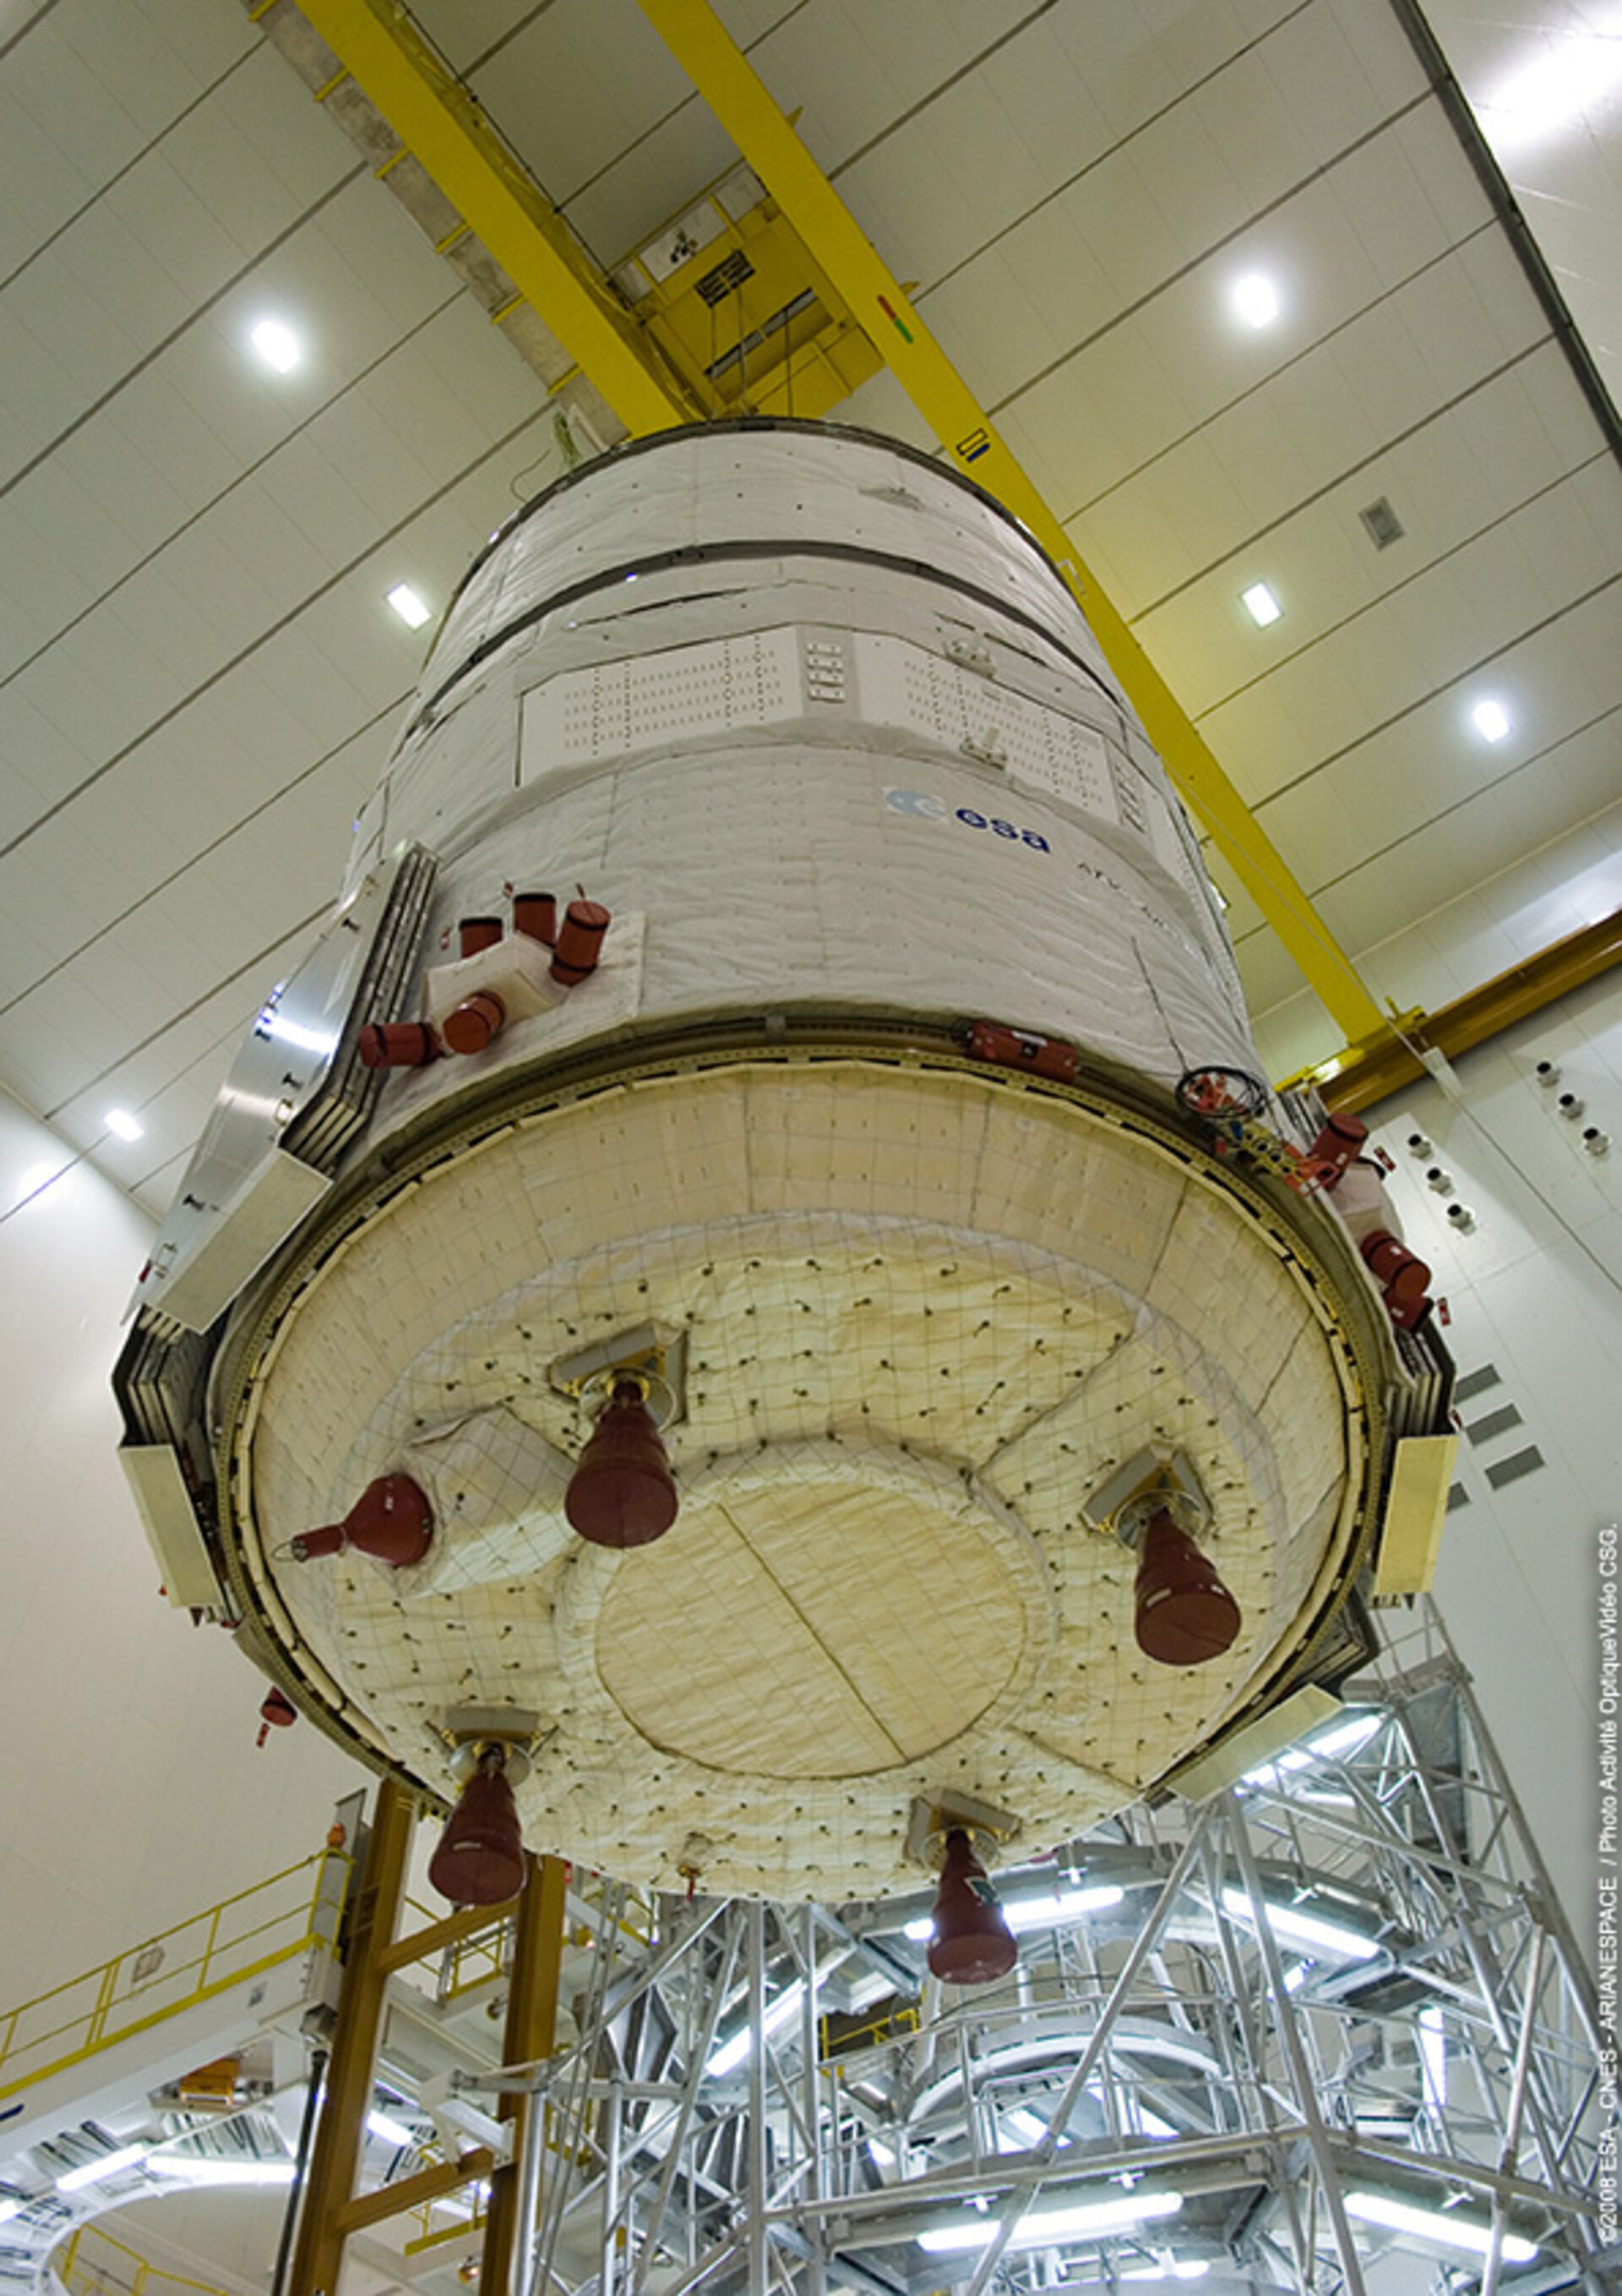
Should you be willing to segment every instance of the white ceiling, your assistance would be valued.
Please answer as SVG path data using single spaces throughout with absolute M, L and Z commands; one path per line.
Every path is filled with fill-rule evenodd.
M 719 12 L 1031 472 L 1343 942 L 1401 1004 L 1436 1003 L 1622 899 L 1622 472 L 1389 0 L 724 0 Z M 425 647 L 383 603 L 403 578 L 438 608 L 487 531 L 556 467 L 543 388 L 283 59 L 232 0 L 0 0 L 0 1081 L 147 1203 L 164 1204 L 243 1027 L 334 893 L 349 823 L 379 769 Z M 682 208 L 734 154 L 631 0 L 420 0 L 415 12 L 605 266 Z M 1622 7 L 1541 0 L 1513 26 L 1441 0 L 1432 19 L 1504 154 L 1600 368 L 1616 381 L 1621 337 L 1618 164 Z M 1279 946 L 1217 865 L 1270 1057 L 1304 1058 L 1336 1042 Z M 1534 135 L 1503 94 L 1526 58 L 1577 53 L 1587 111 Z M 840 411 L 931 445 L 890 379 L 881 376 Z M 247 331 L 269 312 L 299 331 L 305 363 L 276 377 L 254 359 Z M 1252 269 L 1277 281 L 1282 315 L 1260 331 L 1233 318 L 1232 283 Z M 1407 531 L 1378 553 L 1357 512 L 1383 495 Z M 1469 706 L 1494 694 L 1513 723 L 1492 748 L 1470 728 Z M 1285 611 L 1257 631 L 1238 594 L 1262 578 Z M 107 1135 L 111 1105 L 140 1115 L 139 1143 Z

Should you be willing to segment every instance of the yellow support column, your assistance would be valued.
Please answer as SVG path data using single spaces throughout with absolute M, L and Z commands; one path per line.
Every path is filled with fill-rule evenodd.
M 1361 979 L 1201 737 L 1077 552 L 1073 542 L 907 299 L 791 124 L 706 0 L 639 0 L 646 14 L 906 391 L 920 414 L 960 467 L 1023 521 L 1061 568 L 1168 773 L 1350 1043 L 1384 1035 L 1389 1025 Z
M 289 2296 L 336 2296 L 347 2229 L 341 2218 L 355 2189 L 388 1980 L 383 1956 L 397 1923 L 414 1823 L 413 1800 L 395 1781 L 386 1778 L 379 1787 L 363 1874 L 351 1913 L 325 2095 L 307 2171 L 288 2288 Z
M 504 2060 L 506 2066 L 530 2064 L 551 2054 L 556 2045 L 557 2009 L 564 1932 L 567 1865 L 556 1857 L 530 1857 L 528 1883 L 518 1902 L 517 1927 L 504 2036 Z M 521 2243 L 532 2238 L 539 2178 L 526 2179 L 524 2166 L 529 2116 L 545 2112 L 544 2102 L 527 2090 L 501 2093 L 496 2115 L 513 2128 L 511 2160 L 492 2176 L 479 2280 L 479 2289 L 506 2296 L 527 2284 L 528 2276 L 518 2267 Z

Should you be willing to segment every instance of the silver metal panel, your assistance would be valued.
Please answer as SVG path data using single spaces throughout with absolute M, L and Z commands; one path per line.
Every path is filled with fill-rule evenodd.
M 167 1444 L 121 1447 L 118 1454 L 160 1575 L 163 1589 L 170 1604 L 178 1608 L 213 1609 L 220 1601 L 220 1590 L 174 1449 Z
M 191 1241 L 164 1267 L 153 1261 L 142 1294 L 154 1291 L 160 1312 L 193 1331 L 206 1332 L 281 1243 L 331 1188 L 329 1178 L 274 1146 L 227 1201 L 197 1220 Z

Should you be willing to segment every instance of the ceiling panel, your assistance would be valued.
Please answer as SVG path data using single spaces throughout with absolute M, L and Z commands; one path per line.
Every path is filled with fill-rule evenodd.
M 108 185 L 206 92 L 221 88 L 232 71 L 258 56 L 260 45 L 236 12 L 154 0 L 62 0 L 42 12 L 7 56 L 0 98 L 0 282 Z M 133 49 L 139 68 L 125 70 Z
M 1616 585 L 1571 611 L 1561 622 L 1506 652 L 1481 688 L 1502 696 L 1521 722 L 1501 744 L 1488 746 L 1471 728 L 1464 713 L 1475 690 L 1449 689 L 1418 703 L 1373 741 L 1355 747 L 1257 808 L 1262 821 L 1310 886 L 1320 886 L 1359 861 L 1373 847 L 1384 848 L 1486 792 L 1593 723 L 1606 729 L 1593 737 L 1613 753 L 1618 714 L 1616 663 L 1622 643 L 1622 586 Z M 1550 835 L 1573 824 L 1561 773 L 1523 779 L 1516 791 L 1523 849 L 1534 810 Z M 1469 862 L 1462 853 L 1445 859 L 1448 894 L 1463 890 Z
M 1367 0 L 727 0 L 722 12 L 839 186 L 1101 572 L 1352 949 L 1398 948 L 1443 982 L 1559 896 L 1527 864 L 1530 845 L 1600 866 L 1586 838 L 1615 782 L 1622 507 L 1604 439 L 1390 8 Z M 558 466 L 545 394 L 282 59 L 219 0 L 58 0 L 0 62 L 0 844 L 24 838 L 0 863 L 0 1073 L 126 1183 L 174 1171 L 243 1025 L 337 882 L 347 826 L 378 768 L 424 648 L 382 603 L 389 583 L 408 578 L 438 609 L 488 529 Z M 422 0 L 422 17 L 598 255 L 617 258 L 725 168 L 733 148 L 628 0 Z M 1298 980 L 1246 896 L 1229 887 L 1250 994 L 1299 1036 Z M 1583 206 L 1572 264 L 1616 274 L 1593 144 L 1531 185 Z M 305 365 L 278 379 L 255 365 L 247 332 L 270 312 L 305 335 Z M 1283 308 L 1271 329 L 1237 326 L 1227 298 L 1246 268 L 1276 277 Z M 1460 716 L 1489 673 L 1516 723 L 1502 749 L 1486 752 Z M 864 386 L 849 411 L 918 440 L 922 428 L 888 374 Z M 149 1136 L 127 1151 L 101 1136 L 115 1095 L 145 1110 Z M 1376 553 L 1356 512 L 1389 495 L 1406 534 Z M 1249 579 L 1274 583 L 1284 619 L 1257 631 L 1237 601 Z M 1470 68 L 1514 42 L 1477 9 Z M 1539 0 L 1549 26 L 1566 26 L 1570 0 Z
M 1421 711 L 1459 720 L 1476 700 L 1527 674 L 1520 652 L 1529 630 L 1565 608 L 1569 611 L 1556 644 L 1562 664 L 1562 715 L 1545 729 L 1550 739 L 1615 699 L 1615 646 L 1622 633 L 1622 584 L 1618 583 L 1616 530 L 1606 536 L 1600 504 L 1616 498 L 1615 469 L 1599 465 L 1548 491 L 1395 594 L 1340 626 L 1328 643 L 1307 648 L 1201 715 L 1200 724 L 1252 802 L 1302 780 L 1318 760 L 1351 755 L 1369 738 L 1392 739 Z M 1229 611 L 1226 585 L 1212 601 L 1214 613 Z M 1428 777 L 1443 769 L 1433 758 L 1425 766 Z M 1151 646 L 1155 617 L 1144 627 Z
M 1076 344 L 1123 316 L 1225 241 L 1253 226 L 1257 211 L 1290 197 L 1358 145 L 1404 99 L 1356 74 L 1346 86 L 1333 139 L 1317 143 L 1304 130 L 1286 87 L 1301 72 L 1314 69 L 1304 49 L 1315 51 L 1318 71 L 1338 71 L 1344 42 L 1328 10 L 1293 11 L 1265 36 L 1227 55 L 1195 85 L 1181 90 L 1172 78 L 1109 81 L 1083 50 L 1069 61 L 1069 86 L 1094 92 L 1077 116 L 1085 124 L 1111 92 L 1118 100 L 1090 141 L 1072 140 L 1058 183 L 1036 197 L 1019 167 L 998 168 L 996 135 L 971 131 L 964 108 L 979 102 L 979 78 L 918 111 L 840 178 L 840 189 L 870 230 L 881 230 L 892 266 L 922 280 L 925 311 L 946 274 L 1009 261 L 1028 218 L 1041 217 L 1042 281 L 1059 330 Z M 931 206 L 921 193 L 925 183 L 951 188 L 944 206 Z M 1286 48 L 1282 84 L 1268 61 Z
M 1544 0 L 1533 10 L 1483 6 L 1480 0 L 1429 0 L 1429 18 L 1558 280 L 1614 399 L 1622 393 L 1622 269 L 1616 261 L 1622 181 L 1622 46 L 1615 8 L 1588 0 Z
M 1462 408 L 1438 417 L 1375 460 L 1255 533 L 1237 539 L 1139 625 L 1188 708 L 1201 717 L 1268 672 L 1317 649 L 1383 599 L 1392 601 L 1411 642 L 1428 647 L 1435 616 L 1447 611 L 1454 573 L 1473 547 L 1528 504 L 1545 498 L 1580 520 L 1588 542 L 1581 553 L 1599 578 L 1614 565 L 1614 555 L 1593 525 L 1614 494 L 1614 470 L 1589 436 L 1589 459 L 1578 476 L 1566 470 L 1520 368 L 1495 378 Z M 1241 519 L 1247 506 L 1234 481 L 1220 485 L 1202 469 L 1203 452 L 1180 451 L 1076 525 L 1102 564 L 1142 563 L 1159 534 L 1168 547 L 1178 533 L 1180 501 L 1233 502 Z M 1389 501 L 1405 529 L 1398 540 L 1379 550 L 1361 522 L 1360 512 L 1378 497 Z M 1265 579 L 1282 611 L 1279 621 L 1259 630 L 1241 604 L 1241 592 Z M 1542 366 L 1541 386 L 1557 393 L 1569 383 L 1559 352 L 1547 344 L 1527 363 Z M 1233 447 L 1225 446 L 1225 477 Z
M 634 0 L 553 0 L 485 67 L 473 72 L 470 83 L 505 136 L 524 152 L 533 171 L 553 200 L 565 204 L 600 170 L 605 158 L 634 144 L 690 96 L 689 84 Z M 618 250 L 601 248 L 595 251 L 605 259 Z

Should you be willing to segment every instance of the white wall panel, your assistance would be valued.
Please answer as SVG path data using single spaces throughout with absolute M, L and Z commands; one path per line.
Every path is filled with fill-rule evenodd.
M 350 1765 L 314 1732 L 289 1733 L 256 1752 L 256 1678 L 221 1632 L 198 1631 L 159 1598 L 149 1552 L 115 1457 L 119 1420 L 107 1382 L 130 1275 L 147 1246 L 148 1226 L 119 1191 L 7 1100 L 0 1111 L 0 1300 L 4 1300 L 0 1414 L 7 1465 L 0 1560 L 0 1727 L 11 1755 L 0 1775 L 0 2004 L 13 2004 L 320 1847 L 332 1800 L 357 1779 Z M 15 1210 L 20 1178 L 64 1168 L 65 1174 Z
M 1470 1502 L 1450 1513 L 1443 1543 L 1438 1596 L 1581 1939 L 1590 1935 L 1596 1816 L 1597 1529 L 1617 1519 L 1622 1466 L 1615 1400 L 1615 1368 L 1622 1346 L 1622 1158 L 1589 1159 L 1531 1078 L 1536 1058 L 1558 1060 L 1563 1085 L 1586 1098 L 1589 1119 L 1622 1137 L 1622 991 L 1611 977 L 1457 1063 L 1464 1097 L 1457 1103 L 1429 1083 L 1398 1096 L 1379 1112 L 1378 1136 L 1397 1159 L 1395 1191 L 1411 1247 L 1433 1265 L 1454 1316 L 1449 1339 L 1462 1374 L 1491 1362 L 1502 1377 L 1461 1407 L 1467 1429 L 1497 1404 L 1514 1404 L 1523 1422 L 1500 1436 L 1461 1446 L 1460 1477 Z M 1436 1156 L 1478 1219 L 1473 1233 L 1456 1234 L 1404 1143 L 1417 1127 L 1435 1143 Z M 1543 1454 L 1543 1467 L 1495 1489 L 1487 1469 L 1530 1445 Z

